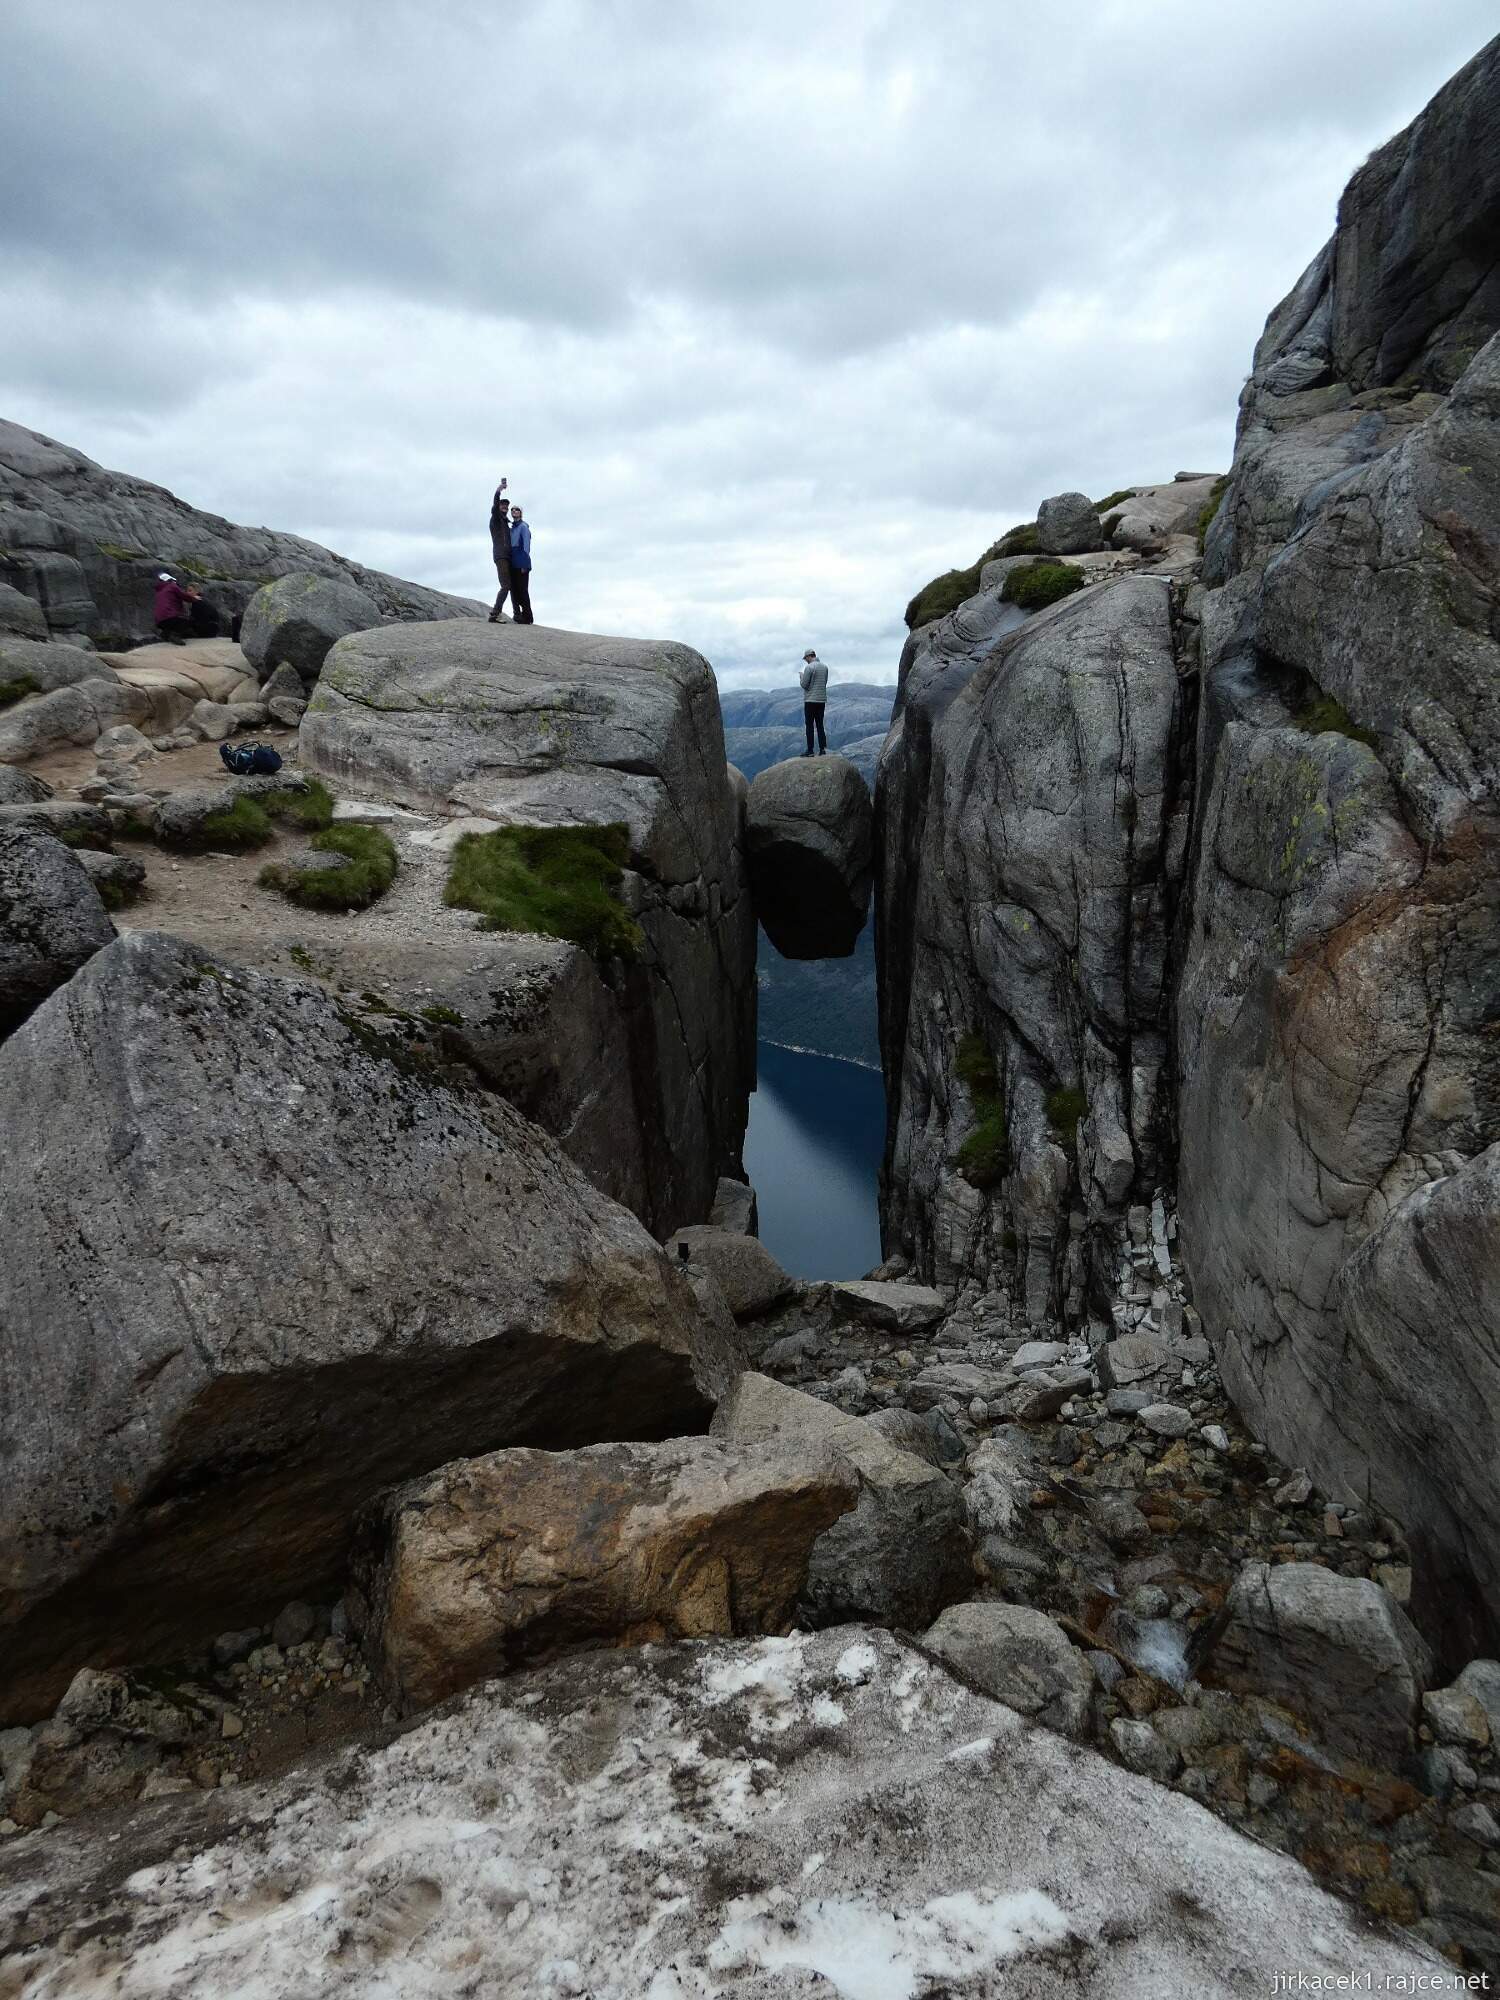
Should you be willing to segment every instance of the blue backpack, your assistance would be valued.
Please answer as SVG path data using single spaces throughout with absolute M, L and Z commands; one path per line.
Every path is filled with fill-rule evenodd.
M 281 769 L 283 760 L 276 750 L 266 744 L 246 744 L 232 745 L 223 742 L 220 746 L 221 761 L 231 773 L 241 776 L 274 774 Z

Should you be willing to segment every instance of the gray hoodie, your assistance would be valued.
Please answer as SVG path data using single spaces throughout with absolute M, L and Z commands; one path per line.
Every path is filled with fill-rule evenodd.
M 828 670 L 815 656 L 810 660 L 805 662 L 798 678 L 807 704 L 826 702 Z

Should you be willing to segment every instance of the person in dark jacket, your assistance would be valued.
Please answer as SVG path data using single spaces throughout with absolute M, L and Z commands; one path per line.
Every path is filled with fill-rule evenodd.
M 493 558 L 499 585 L 499 589 L 488 622 L 500 622 L 504 603 L 512 588 L 510 523 L 505 496 L 506 481 L 503 477 L 493 497 L 489 523 Z
M 185 644 L 190 630 L 191 597 L 168 572 L 160 572 L 157 577 L 154 596 L 154 618 L 159 639 L 174 644 Z
M 189 600 L 188 621 L 191 635 L 195 638 L 210 638 L 220 636 L 221 622 L 219 614 L 198 589 L 189 587 L 185 593 Z
M 531 529 L 524 520 L 521 507 L 515 504 L 511 509 L 510 549 L 511 583 L 515 622 L 529 624 L 534 622 L 529 592 L 531 565 Z
M 804 664 L 798 677 L 804 696 L 804 716 L 807 747 L 804 755 L 811 757 L 814 753 L 814 735 L 816 730 L 819 756 L 827 753 L 825 714 L 827 688 L 827 669 L 810 648 L 804 655 Z

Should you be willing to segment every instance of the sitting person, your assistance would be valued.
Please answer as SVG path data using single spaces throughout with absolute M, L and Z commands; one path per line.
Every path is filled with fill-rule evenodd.
M 188 621 L 192 636 L 200 638 L 212 638 L 220 635 L 221 625 L 220 615 L 196 587 L 187 587 L 185 594 L 189 601 Z
M 168 571 L 158 573 L 154 597 L 154 616 L 158 637 L 162 641 L 180 645 L 185 644 L 190 631 L 191 597 Z

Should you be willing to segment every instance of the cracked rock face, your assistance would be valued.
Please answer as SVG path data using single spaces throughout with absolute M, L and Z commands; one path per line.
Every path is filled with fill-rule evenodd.
M 623 897 L 646 937 L 641 959 L 606 972 L 625 1030 L 635 1117 L 643 1137 L 644 1191 L 638 1211 L 659 1237 L 710 1212 L 719 1175 L 737 1170 L 754 1064 L 754 918 L 745 880 L 742 795 L 730 778 L 713 674 L 701 656 L 679 645 L 486 623 L 448 622 L 390 627 L 341 639 L 329 654 L 300 732 L 301 763 L 339 789 L 501 824 L 626 824 L 631 845 Z
M 775 949 L 789 959 L 849 957 L 863 928 L 869 907 L 872 857 L 872 811 L 869 790 L 856 767 L 842 755 L 787 759 L 761 772 L 749 785 L 747 836 L 751 883 L 757 917 Z
M 1011 1233 L 1028 1311 L 1039 1322 L 1068 1297 L 1075 1317 L 1083 1297 L 1082 1247 L 1068 1260 L 1068 1215 L 1074 1172 L 1089 1217 L 1116 1219 L 1153 1168 L 1160 1143 L 1160 1087 L 1166 1049 L 1169 886 L 1174 823 L 1186 813 L 1180 762 L 1183 725 L 1169 583 L 1162 578 L 1125 576 L 1082 592 L 1006 635 L 965 606 L 975 633 L 966 662 L 955 648 L 928 651 L 906 683 L 904 709 L 882 761 L 882 902 L 897 905 L 884 940 L 883 980 L 893 993 L 881 1025 L 892 1114 L 884 1205 L 887 1240 L 937 1284 L 986 1279 L 1009 1261 L 1003 1238 Z M 999 1110 L 1005 1126 L 1002 1161 L 969 1163 L 965 1143 Z
M 40 1995 L 97 1988 L 133 2000 L 176 1989 L 292 1996 L 368 1994 L 395 1964 L 403 1991 L 441 1993 L 473 1966 L 494 1991 L 537 1999 L 570 1991 L 600 2000 L 715 2000 L 715 1996 L 1022 1992 L 1049 2000 L 1132 2000 L 1133 1995 L 1265 1991 L 1286 1967 L 1330 1982 L 1353 1966 L 1390 1985 L 1454 1984 L 1452 1968 L 1424 1947 L 1354 1919 L 1295 1862 L 1247 1840 L 1194 1803 L 1025 1721 L 886 1632 L 853 1626 L 820 1635 L 595 1653 L 480 1687 L 395 1741 L 350 1748 L 318 1770 L 195 1800 L 134 1807 L 127 1834 L 131 1876 L 101 1834 L 63 1826 L 11 1846 L 0 1896 L 0 1972 Z
M 1477 1453 L 1457 1476 L 1451 1454 L 1399 1399 L 1410 1382 L 1433 1422 L 1468 1422 L 1500 1401 L 1500 1359 L 1473 1316 L 1492 1256 L 1494 1177 L 1469 1167 L 1500 1134 L 1500 1074 L 1493 1054 L 1500 676 L 1500 281 L 1480 245 L 1500 221 L 1500 44 L 1492 44 L 1349 183 L 1336 236 L 1269 321 L 1245 392 L 1231 486 L 1207 542 L 1197 838 L 1178 1004 L 1182 1225 L 1195 1295 L 1233 1397 L 1272 1447 L 1346 1500 L 1370 1500 L 1402 1519 L 1414 1543 L 1418 1615 L 1458 1659 L 1498 1638 L 1494 1523 L 1500 1500 L 1493 1453 Z M 1392 1245 L 1422 1243 L 1431 1185 L 1433 1214 L 1464 1211 L 1453 1271 L 1399 1269 Z M 1389 1227 L 1384 1253 L 1359 1247 Z
M 170 1658 L 210 1631 L 259 1622 L 289 1597 L 336 1589 L 351 1519 L 380 1489 L 466 1451 L 658 1436 L 701 1426 L 707 1408 L 694 1380 L 703 1338 L 694 1299 L 636 1220 L 596 1191 L 554 1144 L 499 1099 L 444 1088 L 315 988 L 233 968 L 160 933 L 134 932 L 100 953 L 0 1048 L 0 1091 L 7 1141 L 0 1179 L 8 1246 L 0 1267 L 0 1630 L 7 1664 L 0 1721 L 44 1713 L 78 1665 Z

